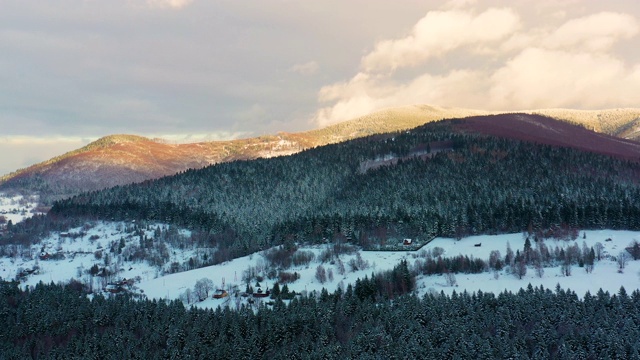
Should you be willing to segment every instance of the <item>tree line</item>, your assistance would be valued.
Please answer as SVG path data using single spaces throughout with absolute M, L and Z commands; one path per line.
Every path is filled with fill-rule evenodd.
M 65 285 L 41 284 L 23 291 L 14 283 L 1 283 L 0 292 L 0 352 L 6 358 L 62 359 L 75 358 L 195 358 L 311 359 L 438 358 L 485 359 L 506 358 L 531 359 L 601 359 L 632 359 L 640 357 L 637 322 L 640 317 L 640 292 L 627 293 L 623 287 L 616 295 L 601 291 L 594 295 L 587 293 L 581 299 L 571 290 L 527 287 L 516 293 L 454 293 L 450 296 L 430 292 L 421 297 L 409 294 L 386 298 L 376 297 L 372 285 L 379 279 L 368 279 L 333 293 L 323 291 L 305 296 L 298 296 L 286 303 L 277 299 L 270 304 L 263 302 L 255 309 L 243 306 L 237 311 L 226 308 L 208 309 L 186 308 L 180 301 L 136 300 L 126 295 L 87 298 L 74 283 Z M 400 282 L 403 277 L 401 268 L 397 273 L 388 275 Z

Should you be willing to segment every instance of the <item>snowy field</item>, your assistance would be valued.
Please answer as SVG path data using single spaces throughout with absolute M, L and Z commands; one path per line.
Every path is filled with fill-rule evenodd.
M 640 288 L 640 261 L 629 261 L 623 273 L 618 273 L 618 264 L 607 256 L 617 254 L 635 239 L 640 239 L 640 232 L 603 230 L 601 231 L 580 231 L 580 238 L 574 241 L 545 240 L 545 244 L 552 250 L 555 246 L 563 249 L 576 243 L 581 247 L 583 241 L 590 247 L 599 241 L 604 247 L 605 259 L 596 263 L 591 274 L 575 265 L 572 269 L 572 275 L 567 277 L 560 274 L 560 267 L 545 268 L 542 278 L 537 277 L 533 268 L 529 268 L 522 280 L 502 270 L 496 280 L 492 272 L 477 274 L 455 274 L 458 286 L 447 286 L 443 275 L 417 277 L 417 294 L 422 295 L 428 292 L 475 292 L 479 291 L 499 293 L 505 290 L 516 292 L 521 288 L 525 288 L 529 285 L 554 289 L 558 283 L 562 288 L 574 290 L 581 298 L 588 290 L 594 295 L 600 288 L 611 293 L 617 293 L 622 285 L 629 292 Z M 223 278 L 227 285 L 237 285 L 242 291 L 246 285 L 241 281 L 242 271 L 250 266 L 254 266 L 263 260 L 262 256 L 255 254 L 225 263 L 184 273 L 174 274 L 139 284 L 148 296 L 162 298 L 175 298 L 189 286 L 193 285 L 199 278 L 210 278 L 217 286 L 221 286 Z M 369 263 L 370 268 L 352 273 L 348 268 L 344 276 L 340 276 L 334 265 L 322 264 L 327 270 L 332 269 L 335 279 L 322 284 L 315 279 L 316 267 L 321 263 L 315 262 L 306 267 L 290 269 L 301 274 L 301 279 L 288 285 L 289 289 L 298 292 L 320 291 L 323 287 L 332 292 L 339 286 L 344 286 L 372 273 L 391 269 L 403 259 L 407 259 L 411 267 L 420 252 L 390 252 L 360 251 L 362 258 Z M 491 250 L 499 250 L 503 257 L 506 253 L 507 243 L 509 243 L 514 252 L 524 246 L 523 234 L 519 233 L 493 236 L 477 236 L 465 238 L 458 241 L 448 238 L 436 238 L 423 249 L 443 248 L 443 257 L 452 257 L 458 255 L 467 255 L 487 260 Z M 215 307 L 222 304 L 225 300 L 210 299 L 196 304 L 200 307 Z M 319 254 L 323 246 L 315 247 L 301 248 L 301 250 L 311 250 Z M 265 281 L 260 285 L 271 288 L 273 281 Z M 356 256 L 352 255 L 343 257 L 344 264 Z M 478 243 L 482 243 L 482 247 L 474 247 Z M 582 239 L 582 234 L 586 234 L 586 238 Z
M 19 271 L 39 267 L 38 271 L 25 277 L 20 286 L 32 286 L 40 282 L 66 282 L 73 278 L 91 284 L 93 289 L 99 291 L 105 287 L 106 280 L 98 276 L 89 276 L 88 269 L 95 265 L 105 266 L 105 256 L 111 256 L 110 267 L 118 272 L 113 278 L 137 279 L 132 291 L 150 298 L 167 299 L 177 299 L 188 289 L 192 289 L 197 281 L 203 278 L 211 279 L 215 288 L 225 288 L 233 294 L 234 290 L 245 291 L 246 284 L 243 280 L 243 274 L 251 267 L 258 270 L 265 269 L 267 263 L 263 254 L 257 253 L 220 264 L 167 275 L 167 267 L 160 268 L 143 261 L 128 262 L 108 250 L 119 242 L 126 246 L 139 243 L 139 235 L 132 235 L 133 223 L 98 222 L 63 233 L 55 233 L 43 240 L 41 244 L 27 249 L 20 249 L 22 255 L 0 258 L 0 276 L 4 279 L 14 279 Z M 600 242 L 604 247 L 604 259 L 596 262 L 592 273 L 588 274 L 583 267 L 573 266 L 571 276 L 561 276 L 560 266 L 545 268 L 543 277 L 538 277 L 532 267 L 521 280 L 504 270 L 496 275 L 492 272 L 477 274 L 455 274 L 457 286 L 449 286 L 442 275 L 417 277 L 417 294 L 422 295 L 428 292 L 475 292 L 479 291 L 499 293 L 505 290 L 515 292 L 529 284 L 554 289 L 558 283 L 563 289 L 571 289 L 582 297 L 588 290 L 594 295 L 600 288 L 615 294 L 622 285 L 629 292 L 640 288 L 640 261 L 630 261 L 622 273 L 618 272 L 618 264 L 608 256 L 616 256 L 635 239 L 640 239 L 640 232 L 603 230 L 599 231 L 580 231 L 580 237 L 573 241 L 544 240 L 546 245 L 552 251 L 555 247 L 564 248 L 577 244 L 581 249 L 584 242 L 589 248 Z M 523 233 L 492 236 L 477 236 L 460 239 L 437 238 L 418 252 L 389 252 L 361 251 L 357 252 L 369 267 L 354 272 L 348 264 L 356 257 L 356 253 L 339 256 L 346 270 L 341 274 L 337 263 L 319 263 L 320 254 L 331 245 L 301 246 L 298 251 L 314 252 L 316 258 L 307 265 L 289 268 L 288 272 L 298 272 L 300 279 L 287 285 L 289 289 L 298 292 L 320 291 L 323 287 L 330 291 L 352 284 L 359 278 L 378 272 L 391 269 L 403 259 L 407 260 L 410 267 L 422 256 L 421 252 L 441 248 L 443 258 L 464 255 L 487 260 L 492 250 L 498 250 L 504 260 L 508 243 L 514 252 L 523 250 L 524 242 Z M 183 263 L 196 254 L 197 250 L 180 250 L 168 246 L 169 259 L 166 264 L 174 262 Z M 239 301 L 232 296 L 224 299 L 212 299 L 210 295 L 208 300 L 191 304 L 198 307 L 235 306 Z M 327 282 L 321 283 L 315 277 L 318 265 L 323 266 L 329 274 Z M 64 258 L 40 260 L 41 254 L 62 254 Z M 164 225 L 154 224 L 144 229 L 144 236 L 153 236 L 153 229 Z M 260 284 L 265 290 L 273 287 L 275 280 L 264 279 Z M 181 230 L 180 235 L 188 237 L 190 232 Z M 102 252 L 102 257 L 97 257 L 96 252 Z M 70 235 L 84 233 L 74 238 Z
M 14 224 L 19 222 L 33 215 L 33 211 L 36 207 L 38 202 L 37 196 L 25 197 L 21 195 L 10 196 L 0 192 L 0 217 L 4 217 L 4 221 L 0 221 L 0 228 L 4 226 L 4 222 L 10 221 Z
M 616 294 L 622 285 L 629 293 L 640 288 L 640 261 L 630 260 L 623 272 L 618 273 L 618 264 L 609 257 L 618 255 L 626 247 L 635 240 L 640 241 L 640 232 L 626 231 L 602 230 L 588 231 L 580 231 L 580 236 L 575 241 L 545 240 L 546 245 L 550 250 L 555 247 L 564 248 L 571 246 L 576 242 L 581 248 L 584 241 L 588 247 L 593 247 L 597 243 L 601 243 L 604 247 L 604 259 L 596 262 L 592 273 L 588 274 L 583 267 L 573 266 L 571 276 L 563 276 L 560 271 L 560 267 L 544 268 L 544 274 L 541 278 L 537 276 L 533 268 L 529 267 L 525 276 L 521 279 L 502 271 L 496 280 L 491 272 L 479 274 L 455 274 L 458 285 L 453 287 L 444 285 L 447 281 L 441 276 L 418 277 L 418 292 L 422 294 L 428 291 L 443 292 L 450 295 L 453 291 L 459 292 L 466 291 L 470 293 L 480 291 L 498 293 L 506 290 L 515 292 L 522 288 L 526 288 L 529 283 L 535 287 L 542 286 L 553 290 L 558 283 L 564 289 L 571 289 L 581 298 L 588 290 L 593 295 L 600 289 Z M 491 250 L 499 250 L 504 258 L 508 241 L 513 251 L 522 250 L 524 246 L 523 234 L 519 233 L 493 236 L 484 235 L 465 238 L 459 241 L 449 239 L 437 238 L 427 246 L 432 248 L 437 246 L 446 250 L 444 256 L 450 257 L 458 255 L 472 255 L 477 258 L 488 259 Z M 477 243 L 481 243 L 482 247 L 474 247 Z M 586 233 L 586 239 L 581 237 Z

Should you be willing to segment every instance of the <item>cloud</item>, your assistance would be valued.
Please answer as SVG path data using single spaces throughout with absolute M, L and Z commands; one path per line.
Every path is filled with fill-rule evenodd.
M 491 8 L 479 13 L 448 4 L 453 10 L 429 12 L 415 24 L 409 34 L 403 37 L 379 41 L 372 50 L 361 58 L 360 69 L 351 79 L 323 86 L 318 93 L 318 100 L 321 104 L 313 119 L 317 125 L 324 126 L 364 115 L 384 108 L 415 104 L 429 104 L 454 107 L 494 110 L 513 110 L 557 107 L 594 108 L 638 106 L 640 89 L 640 63 L 629 62 L 615 50 L 636 40 L 640 29 L 637 19 L 626 13 L 600 12 L 572 18 L 568 14 L 563 18 L 554 17 L 555 25 L 547 23 L 527 26 L 515 10 L 507 8 Z
M 634 74 L 637 70 L 626 68 L 622 61 L 608 54 L 528 48 L 509 61 L 491 76 L 490 100 L 493 108 L 527 108 L 558 107 L 605 107 L 618 103 L 637 106 L 637 95 L 640 90 L 640 83 Z
M 318 71 L 319 67 L 318 63 L 314 61 L 308 61 L 310 62 L 300 64 L 296 64 L 292 66 L 289 70 L 289 71 L 303 75 L 307 76 L 315 74 Z
M 603 12 L 580 18 L 571 20 L 567 22 L 555 31 L 544 43 L 545 46 L 556 49 L 571 48 L 580 48 L 589 51 L 608 51 L 617 42 L 621 40 L 630 38 L 638 34 L 639 28 L 636 19 L 629 15 L 609 12 Z
M 244 109 L 240 111 L 236 112 L 235 117 L 238 120 L 244 122 L 254 122 L 263 118 L 267 115 L 267 111 L 265 109 L 262 105 L 256 103 L 256 104 L 251 105 L 251 107 Z
M 443 75 L 424 74 L 406 83 L 399 83 L 385 79 L 368 77 L 363 74 L 355 77 L 350 82 L 323 88 L 319 96 L 324 100 L 333 99 L 339 100 L 333 105 L 319 109 L 315 116 L 315 122 L 321 127 L 333 124 L 340 121 L 359 117 L 380 109 L 408 105 L 428 103 L 453 107 L 459 105 L 457 99 L 463 97 L 469 99 L 467 107 L 482 107 L 484 101 L 475 95 L 489 90 L 482 85 L 486 80 L 485 75 L 478 71 L 464 70 L 455 70 Z
M 477 0 L 449 0 L 440 8 L 445 9 L 453 9 L 468 8 L 473 5 L 477 4 Z
M 152 7 L 161 8 L 167 8 L 180 9 L 185 7 L 189 5 L 194 1 L 192 0 L 147 0 L 147 4 Z
M 462 46 L 498 41 L 508 36 L 519 28 L 520 22 L 518 15 L 510 9 L 503 8 L 499 9 L 489 9 L 482 13 L 474 16 L 471 12 L 459 10 L 441 11 L 431 11 L 414 26 L 412 32 L 408 36 L 398 39 L 381 41 L 376 45 L 374 50 L 362 59 L 362 68 L 367 71 L 395 70 L 399 68 L 417 65 L 432 57 L 441 56 Z

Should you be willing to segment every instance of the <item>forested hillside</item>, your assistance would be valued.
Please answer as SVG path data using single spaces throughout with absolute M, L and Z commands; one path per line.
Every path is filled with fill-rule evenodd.
M 484 111 L 416 105 L 379 111 L 354 119 L 319 129 L 296 133 L 281 132 L 274 134 L 242 139 L 179 144 L 175 144 L 159 139 L 153 139 L 132 135 L 112 135 L 104 137 L 81 148 L 0 177 L 0 191 L 5 191 L 39 195 L 41 204 L 48 206 L 57 199 L 67 198 L 80 193 L 154 179 L 191 169 L 197 169 L 213 164 L 232 161 L 272 157 L 296 153 L 304 149 L 336 143 L 369 135 L 409 129 L 428 122 L 448 118 L 455 118 L 489 113 Z
M 433 236 L 459 236 L 470 234 L 507 232 L 564 226 L 588 228 L 640 229 L 640 165 L 636 162 L 565 148 L 544 145 L 456 131 L 456 125 L 461 119 L 429 124 L 406 132 L 374 136 L 309 150 L 292 156 L 220 164 L 144 183 L 84 194 L 55 204 L 47 221 L 73 217 L 123 220 L 127 219 L 156 220 L 204 231 L 212 244 L 227 250 L 230 258 L 289 240 L 315 242 L 338 239 L 348 240 L 366 247 L 398 242 L 404 238 L 427 239 Z
M 133 135 L 113 135 L 104 137 L 84 147 L 0 177 L 0 191 L 39 195 L 40 203 L 48 207 L 56 200 L 67 198 L 80 193 L 154 179 L 191 169 L 198 169 L 208 165 L 236 160 L 244 160 L 294 154 L 305 149 L 337 143 L 366 136 L 410 129 L 427 123 L 444 119 L 463 118 L 500 113 L 478 110 L 422 105 L 414 105 L 387 109 L 319 129 L 296 133 L 280 133 L 243 139 L 183 144 L 173 144 L 161 139 L 151 139 Z M 577 124 L 595 131 L 591 137 L 612 135 L 622 142 L 621 138 L 638 140 L 640 109 L 581 110 L 557 109 L 519 111 L 522 114 L 540 114 L 558 119 L 565 123 Z M 503 122 L 506 128 L 520 128 L 520 132 L 526 134 L 527 128 L 511 114 L 501 114 L 509 119 Z M 596 145 L 588 141 L 583 143 L 584 147 Z M 517 131 L 505 137 L 518 136 Z M 546 135 L 554 135 L 547 131 Z

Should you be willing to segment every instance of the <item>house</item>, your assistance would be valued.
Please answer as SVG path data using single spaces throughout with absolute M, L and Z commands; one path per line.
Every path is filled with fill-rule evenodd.
M 134 279 L 130 279 L 122 278 L 121 279 L 113 283 L 115 285 L 120 287 L 127 286 L 131 286 L 135 283 Z
M 41 252 L 39 256 L 39 259 L 42 260 L 48 260 L 50 258 L 50 254 L 46 252 Z
M 408 238 L 405 238 L 403 241 L 403 245 L 406 246 L 408 246 L 412 244 L 412 239 Z
M 213 298 L 216 299 L 220 299 L 228 296 L 229 295 L 227 291 L 222 289 L 217 289 L 213 295 Z
M 260 287 L 257 291 L 258 292 L 253 293 L 253 297 L 256 298 L 264 298 L 270 296 L 270 292 L 268 289 L 265 293 Z
M 116 284 L 112 283 L 111 283 L 107 285 L 104 290 L 110 293 L 119 293 L 124 291 L 124 289 L 120 286 Z

